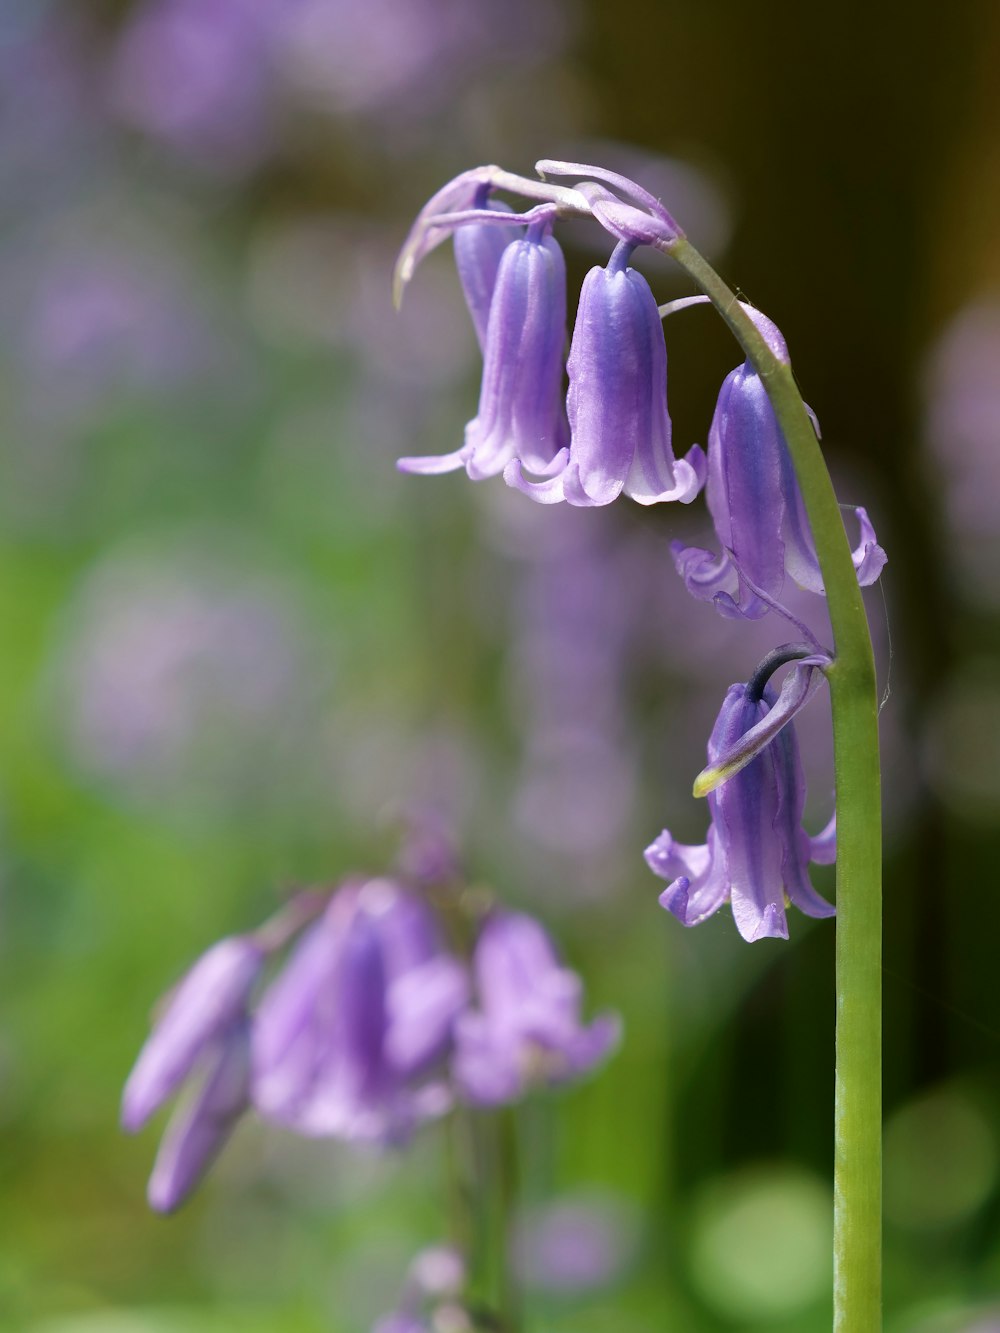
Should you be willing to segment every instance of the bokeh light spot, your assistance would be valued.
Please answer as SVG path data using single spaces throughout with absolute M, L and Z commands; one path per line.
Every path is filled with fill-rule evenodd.
M 930 1229 L 957 1225 L 972 1213 L 986 1200 L 997 1179 L 998 1161 L 996 1137 L 984 1113 L 961 1088 L 941 1088 L 908 1103 L 894 1114 L 886 1126 L 884 1170 L 886 1216 L 897 1225 L 914 1229 Z
M 809 1171 L 777 1165 L 760 1165 L 708 1182 L 696 1197 L 691 1228 L 690 1275 L 704 1301 L 722 1316 L 764 1324 L 794 1314 L 824 1296 L 831 1286 L 832 1202 L 828 1187 Z

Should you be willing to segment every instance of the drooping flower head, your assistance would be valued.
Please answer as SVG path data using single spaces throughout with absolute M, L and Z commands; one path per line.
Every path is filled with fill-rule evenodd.
M 627 264 L 633 246 L 621 241 L 607 267 L 595 266 L 584 278 L 568 363 L 569 389 L 567 403 L 571 443 L 558 471 L 548 481 L 525 481 L 519 459 L 511 460 L 504 473 L 506 482 L 544 504 L 565 501 L 581 507 L 608 504 L 623 492 L 643 505 L 672 500 L 691 502 L 706 479 L 703 451 L 696 445 L 681 462 L 675 459 L 671 443 L 671 425 L 667 407 L 667 361 L 662 325 L 655 299 L 644 276 Z
M 709 433 L 706 499 L 721 549 L 719 555 L 675 541 L 672 546 L 675 563 L 689 591 L 699 600 L 712 601 L 723 616 L 759 619 L 780 599 L 786 573 L 802 588 L 821 595 L 824 591 L 817 555 L 791 457 L 761 378 L 748 360 L 725 377 Z M 858 506 L 854 511 L 860 528 L 860 542 L 851 554 L 862 587 L 876 581 L 887 560 L 864 509 Z M 783 361 L 789 360 L 783 338 L 771 321 L 750 307 L 745 307 L 773 350 Z
M 393 881 L 377 880 L 341 888 L 321 918 L 304 934 L 282 972 L 265 993 L 255 1016 L 253 1035 L 253 1104 L 260 1113 L 303 1134 L 390 1143 L 404 1140 L 418 1121 L 447 1109 L 447 1090 L 433 1071 L 448 1047 L 454 1022 L 467 997 L 467 982 L 463 968 L 441 949 L 436 926 L 425 903 Z
M 627 261 L 638 244 L 667 248 L 683 235 L 663 205 L 639 186 L 614 173 L 577 163 L 539 162 L 541 174 L 590 177 L 574 187 L 524 179 L 491 167 L 478 168 L 453 180 L 426 205 L 411 230 L 396 266 L 396 291 L 399 298 L 420 259 L 453 231 L 459 275 L 485 358 L 478 415 L 467 426 L 463 447 L 446 455 L 399 459 L 401 470 L 429 474 L 464 468 L 476 481 L 503 471 L 507 482 L 544 503 L 566 502 L 584 506 L 607 504 L 623 493 L 645 504 L 675 499 L 691 501 L 704 482 L 706 460 L 697 446 L 680 462 L 673 456 L 666 400 L 666 352 L 657 305 L 645 279 Z M 564 264 L 550 229 L 559 215 L 592 217 L 619 242 L 607 268 L 595 267 L 584 282 L 568 365 L 570 430 L 566 424 L 562 390 L 566 300 Z M 489 196 L 498 188 L 540 201 L 523 214 L 504 212 Z M 527 228 L 521 239 L 509 240 L 512 223 Z
M 464 1096 L 476 1105 L 496 1105 L 514 1101 L 534 1085 L 563 1082 L 587 1072 L 607 1056 L 618 1041 L 621 1027 L 615 1015 L 603 1014 L 587 1027 L 580 1022 L 582 987 L 579 976 L 560 964 L 551 940 L 541 924 L 526 914 L 495 911 L 484 922 L 475 948 L 474 967 L 479 1009 L 463 1013 L 456 1026 L 455 1078 Z
M 670 882 L 659 898 L 662 905 L 688 927 L 701 923 L 729 900 L 739 932 L 748 942 L 769 936 L 787 938 L 786 900 L 813 918 L 832 915 L 835 909 L 815 892 L 809 880 L 808 861 L 829 864 L 834 857 L 833 823 L 817 838 L 810 838 L 800 826 L 805 798 L 805 784 L 792 719 L 816 686 L 815 669 L 829 664 L 830 658 L 796 650 L 800 662 L 787 676 L 779 695 L 765 683 L 786 649 L 772 653 L 749 683 L 730 686 L 708 743 L 708 766 L 695 784 L 695 795 L 707 795 L 711 819 L 706 844 L 698 846 L 679 844 L 666 829 L 644 853 L 654 874 Z

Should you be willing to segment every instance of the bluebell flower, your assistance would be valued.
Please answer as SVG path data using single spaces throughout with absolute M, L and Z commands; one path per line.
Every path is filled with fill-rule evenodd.
M 303 935 L 284 968 L 262 997 L 253 1026 L 253 1104 L 261 1114 L 304 1134 L 386 1143 L 404 1141 L 419 1120 L 444 1112 L 449 1096 L 438 1067 L 449 1049 L 455 1019 L 467 1000 L 468 984 L 463 967 L 442 950 L 435 924 L 424 902 L 391 880 L 342 887 L 325 912 Z
M 564 443 L 567 435 L 562 391 L 566 314 L 566 280 L 563 253 L 551 233 L 551 217 L 530 225 L 524 237 L 506 244 L 500 259 L 490 304 L 485 342 L 483 374 L 478 413 L 467 425 L 463 447 L 446 455 L 401 458 L 396 465 L 403 471 L 434 475 L 464 467 L 473 481 L 499 474 L 512 459 L 522 458 L 532 471 L 544 473 Z
M 475 947 L 474 970 L 479 1009 L 465 1011 L 457 1021 L 454 1075 L 465 1098 L 478 1106 L 511 1103 L 535 1085 L 562 1082 L 589 1071 L 610 1053 L 619 1040 L 620 1024 L 616 1016 L 604 1013 L 588 1026 L 581 1024 L 582 986 L 578 975 L 560 964 L 550 937 L 538 922 L 525 914 L 493 911 L 484 922 Z
M 671 544 L 675 563 L 690 593 L 700 600 L 712 601 L 723 616 L 757 619 L 765 615 L 781 595 L 786 573 L 801 587 L 817 594 L 824 592 L 817 554 L 791 457 L 763 383 L 748 360 L 725 377 L 709 433 L 706 499 L 721 549 L 718 554 L 677 542 Z M 863 507 L 854 508 L 861 536 L 852 554 L 860 585 L 867 586 L 878 578 L 887 560 Z M 776 353 L 787 362 L 787 351 L 780 333 L 764 315 L 746 307 Z
M 548 470 L 549 480 L 534 482 L 523 479 L 522 464 L 530 471 L 530 460 L 523 454 L 507 463 L 505 481 L 543 504 L 565 501 L 577 506 L 605 505 L 622 493 L 643 504 L 674 500 L 690 503 L 705 481 L 705 458 L 697 445 L 679 462 L 673 455 L 667 401 L 667 360 L 662 325 L 655 299 L 644 276 L 627 264 L 633 246 L 622 241 L 607 266 L 591 268 L 583 283 L 568 363 L 569 389 L 567 403 L 570 434 L 569 450 Z
M 792 719 L 810 696 L 817 682 L 815 670 L 830 659 L 806 656 L 786 677 L 780 695 L 754 677 L 749 683 L 730 686 L 708 743 L 709 765 L 695 784 L 695 793 L 707 796 L 711 821 L 705 845 L 680 845 L 666 829 L 645 851 L 646 861 L 655 874 L 669 882 L 659 902 L 686 926 L 698 925 L 729 900 L 739 933 L 748 941 L 770 936 L 787 938 L 786 900 L 813 918 L 833 915 L 835 911 L 811 886 L 807 863 L 831 864 L 836 854 L 833 822 L 815 839 L 801 828 L 806 789 Z

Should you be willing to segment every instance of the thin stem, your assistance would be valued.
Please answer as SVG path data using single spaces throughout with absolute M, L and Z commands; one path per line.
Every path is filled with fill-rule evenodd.
M 775 354 L 727 285 L 685 238 L 664 247 L 718 308 L 764 384 L 790 452 L 807 511 L 823 577 L 835 647 L 835 661 L 827 670 L 832 702 L 837 802 L 837 1010 L 834 1196 L 834 1333 L 876 1333 L 881 1327 L 881 825 L 876 677 L 870 634 L 841 514 L 815 432 L 788 364 Z
M 521 1333 L 523 1326 L 522 1297 L 512 1249 L 520 1189 L 520 1167 L 516 1108 L 512 1106 L 501 1109 L 497 1114 L 497 1131 L 499 1141 L 497 1195 L 499 1217 L 497 1242 L 501 1249 L 501 1301 L 500 1306 L 504 1329 L 512 1333 Z

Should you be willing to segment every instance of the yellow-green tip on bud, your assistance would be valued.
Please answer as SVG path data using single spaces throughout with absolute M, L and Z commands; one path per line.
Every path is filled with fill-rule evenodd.
M 697 777 L 693 785 L 693 795 L 697 798 L 703 798 L 727 781 L 744 767 L 756 755 L 752 753 L 726 765 L 711 765 L 705 768 Z

